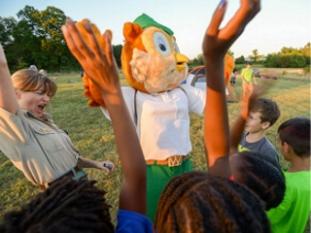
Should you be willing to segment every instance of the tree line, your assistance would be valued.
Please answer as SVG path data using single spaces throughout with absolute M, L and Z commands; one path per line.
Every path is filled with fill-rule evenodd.
M 14 70 L 26 67 L 33 64 L 41 68 L 54 71 L 63 70 L 78 69 L 78 65 L 72 57 L 67 48 L 61 31 L 61 27 L 64 23 L 66 19 L 64 12 L 54 7 L 49 6 L 44 10 L 40 11 L 31 6 L 25 6 L 25 8 L 19 11 L 17 15 L 18 20 L 12 17 L 4 18 L 0 17 L 0 41 L 5 50 L 7 58 L 10 68 Z
M 66 17 L 63 11 L 53 6 L 49 6 L 44 10 L 40 11 L 31 6 L 27 5 L 17 13 L 17 19 L 13 17 L 0 17 L 0 42 L 5 50 L 9 66 L 13 71 L 22 68 L 28 67 L 31 65 L 35 65 L 41 69 L 45 69 L 49 71 L 66 71 L 79 70 L 80 66 L 71 55 L 65 43 L 61 30 L 61 26 L 65 23 Z M 114 51 L 118 65 L 120 65 L 120 55 L 122 46 L 119 45 L 114 46 Z
M 49 71 L 69 71 L 81 69 L 79 65 L 72 56 L 66 46 L 61 30 L 61 26 L 65 23 L 66 17 L 63 11 L 55 7 L 51 6 L 41 11 L 27 5 L 17 13 L 17 20 L 13 17 L 0 17 L 0 42 L 5 50 L 10 69 L 15 70 L 27 67 L 33 64 L 41 69 L 45 69 Z M 257 49 L 252 50 L 252 55 L 247 58 L 242 56 L 235 59 L 236 64 L 243 64 L 248 61 L 268 67 L 288 67 L 299 68 L 310 67 L 310 43 L 308 43 L 302 48 L 291 48 L 283 47 L 281 51 L 264 56 L 259 53 Z M 120 66 L 120 57 L 122 45 L 113 45 L 114 53 L 118 65 Z M 200 55 L 190 61 L 190 66 L 203 65 L 203 57 L 201 53 Z
M 304 47 L 300 48 L 283 47 L 280 51 L 275 53 L 271 53 L 265 56 L 260 54 L 257 49 L 253 50 L 251 55 L 245 58 L 243 55 L 239 57 L 235 58 L 235 64 L 245 64 L 246 62 L 250 62 L 254 64 L 261 65 L 265 67 L 282 68 L 310 68 L 311 52 L 311 45 L 309 41 Z M 197 57 L 190 61 L 191 66 L 204 65 L 202 53 L 197 56 Z

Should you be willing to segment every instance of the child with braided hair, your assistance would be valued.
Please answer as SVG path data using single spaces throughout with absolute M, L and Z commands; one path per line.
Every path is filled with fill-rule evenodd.
M 244 151 L 246 152 L 237 153 L 230 156 L 230 165 L 232 174 L 231 179 L 246 186 L 251 190 L 257 194 L 265 204 L 265 209 L 269 210 L 278 206 L 282 201 L 284 196 L 285 190 L 285 178 L 280 166 L 276 161 L 269 156 L 252 152 Z
M 0 227 L 0 232 L 7 233 L 18 233 L 22 232 L 33 233 L 47 233 L 64 232 L 68 233 L 99 232 L 103 232 L 112 233 L 114 230 L 109 211 L 110 206 L 107 204 L 104 196 L 105 192 L 95 187 L 95 181 L 83 180 L 76 181 L 68 177 L 63 177 L 56 181 L 45 191 L 38 194 L 28 203 L 19 210 L 10 212 L 5 214 L 3 219 L 3 223 Z

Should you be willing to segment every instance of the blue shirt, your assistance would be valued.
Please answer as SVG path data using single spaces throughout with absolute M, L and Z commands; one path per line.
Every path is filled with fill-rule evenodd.
M 249 133 L 244 133 L 242 136 L 238 149 L 239 152 L 248 151 L 254 152 L 266 155 L 266 156 L 271 158 L 271 162 L 274 161 L 278 166 L 279 162 L 279 157 L 277 152 L 273 144 L 269 141 L 267 137 L 264 137 L 261 139 L 259 141 L 250 143 L 246 141 L 246 137 L 248 134 Z
M 116 233 L 152 233 L 153 231 L 152 223 L 148 218 L 148 217 L 139 213 L 132 211 L 130 211 L 119 209 L 117 216 L 117 224 Z

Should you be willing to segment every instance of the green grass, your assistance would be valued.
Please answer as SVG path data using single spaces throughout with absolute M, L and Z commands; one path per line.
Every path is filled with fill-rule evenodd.
M 114 217 L 117 205 L 120 182 L 120 168 L 115 149 L 114 137 L 110 122 L 105 119 L 98 108 L 88 108 L 86 100 L 83 96 L 83 87 L 81 81 L 80 74 L 76 73 L 68 73 L 66 74 L 55 74 L 51 76 L 55 79 L 58 85 L 58 91 L 48 109 L 57 125 L 62 128 L 68 131 L 73 142 L 82 154 L 86 157 L 94 159 L 104 159 L 111 160 L 117 164 L 117 169 L 111 175 L 107 175 L 99 171 L 95 170 L 86 169 L 90 179 L 94 179 L 98 181 L 98 187 L 107 190 L 107 198 L 112 207 L 112 215 Z M 298 116 L 309 116 L 310 106 L 310 86 L 309 79 L 304 79 L 303 81 L 287 80 L 280 79 L 266 95 L 279 103 L 281 111 L 281 117 L 277 122 L 268 132 L 268 136 L 271 141 L 275 143 L 276 134 L 275 133 L 278 126 L 281 122 L 291 117 Z M 18 170 L 14 168 L 4 155 L 0 153 L 0 217 L 8 210 L 19 207 L 37 193 L 39 190 L 28 182 Z M 203 139 L 202 118 L 192 114 L 191 134 L 193 149 L 192 154 L 195 168 L 201 170 L 206 169 L 203 145 Z M 230 122 L 234 119 L 239 110 L 238 103 L 229 103 Z M 236 88 L 238 94 L 241 92 L 239 81 Z M 284 168 L 287 165 L 283 163 Z

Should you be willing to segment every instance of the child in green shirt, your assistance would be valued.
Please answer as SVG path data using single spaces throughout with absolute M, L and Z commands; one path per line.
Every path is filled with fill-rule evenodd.
M 277 233 L 303 233 L 311 210 L 310 207 L 310 119 L 304 118 L 294 118 L 282 123 L 278 129 L 278 131 L 280 142 L 280 149 L 285 159 L 291 163 L 291 165 L 287 172 L 285 172 L 286 184 L 286 189 L 284 198 L 282 202 L 279 206 L 268 211 L 268 216 L 271 223 L 272 232 Z

